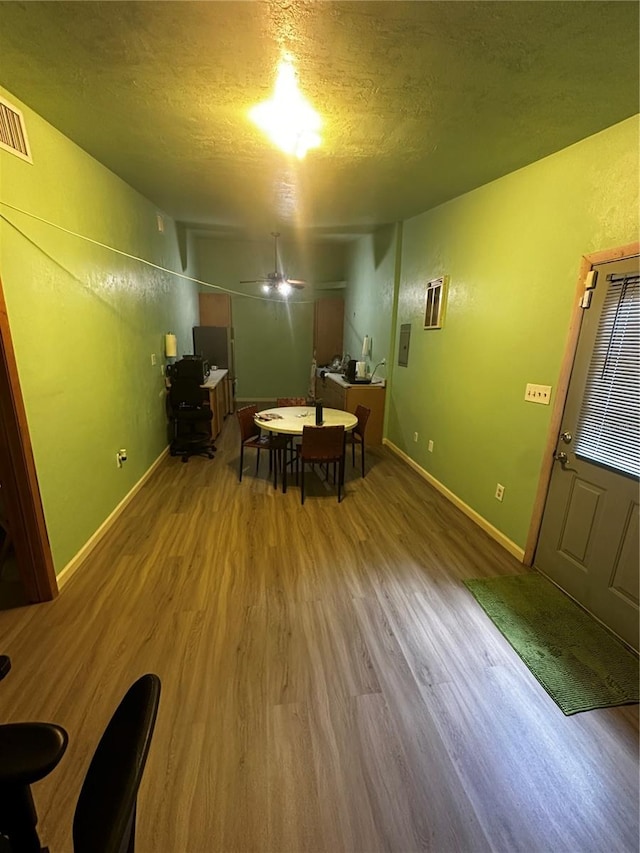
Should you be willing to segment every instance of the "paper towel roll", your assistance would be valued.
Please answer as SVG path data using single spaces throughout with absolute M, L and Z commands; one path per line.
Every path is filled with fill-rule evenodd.
M 165 336 L 165 353 L 166 357 L 177 357 L 177 342 L 176 335 L 168 332 Z
M 369 353 L 369 336 L 365 336 L 363 341 L 362 352 L 362 358 L 365 359 L 368 357 Z

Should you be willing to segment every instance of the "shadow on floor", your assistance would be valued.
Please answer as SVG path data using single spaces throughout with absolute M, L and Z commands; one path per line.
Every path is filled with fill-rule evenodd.
M 14 553 L 12 549 L 7 556 L 0 571 L 0 610 L 6 610 L 18 607 L 26 606 L 28 603 L 19 574 Z

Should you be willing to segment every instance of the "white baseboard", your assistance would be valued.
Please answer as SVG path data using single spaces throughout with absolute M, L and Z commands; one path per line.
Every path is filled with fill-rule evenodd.
M 138 481 L 72 559 L 67 563 L 56 577 L 58 588 L 61 589 L 69 580 L 110 528 L 119 516 L 155 470 L 170 450 L 167 446 Z
M 419 465 L 404 452 L 385 437 L 382 443 L 389 448 L 424 479 L 478 525 L 492 538 L 510 553 L 522 562 L 524 558 L 524 549 L 518 546 L 468 505 Z

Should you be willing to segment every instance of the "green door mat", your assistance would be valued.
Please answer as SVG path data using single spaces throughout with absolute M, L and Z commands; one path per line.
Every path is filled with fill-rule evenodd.
M 566 715 L 588 710 L 639 702 L 639 681 L 638 658 L 598 622 L 544 577 L 535 572 L 495 578 L 466 580 L 465 584 L 488 615 L 512 646 L 533 674 Z

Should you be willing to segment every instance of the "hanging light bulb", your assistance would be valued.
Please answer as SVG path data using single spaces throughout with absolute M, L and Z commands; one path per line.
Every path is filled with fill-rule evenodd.
M 276 146 L 286 153 L 302 159 L 310 148 L 318 147 L 321 142 L 319 131 L 322 125 L 322 121 L 319 115 L 301 93 L 298 87 L 295 70 L 290 57 L 285 57 L 280 63 L 273 98 L 261 103 L 251 109 L 249 114 L 251 118 L 269 137 Z

